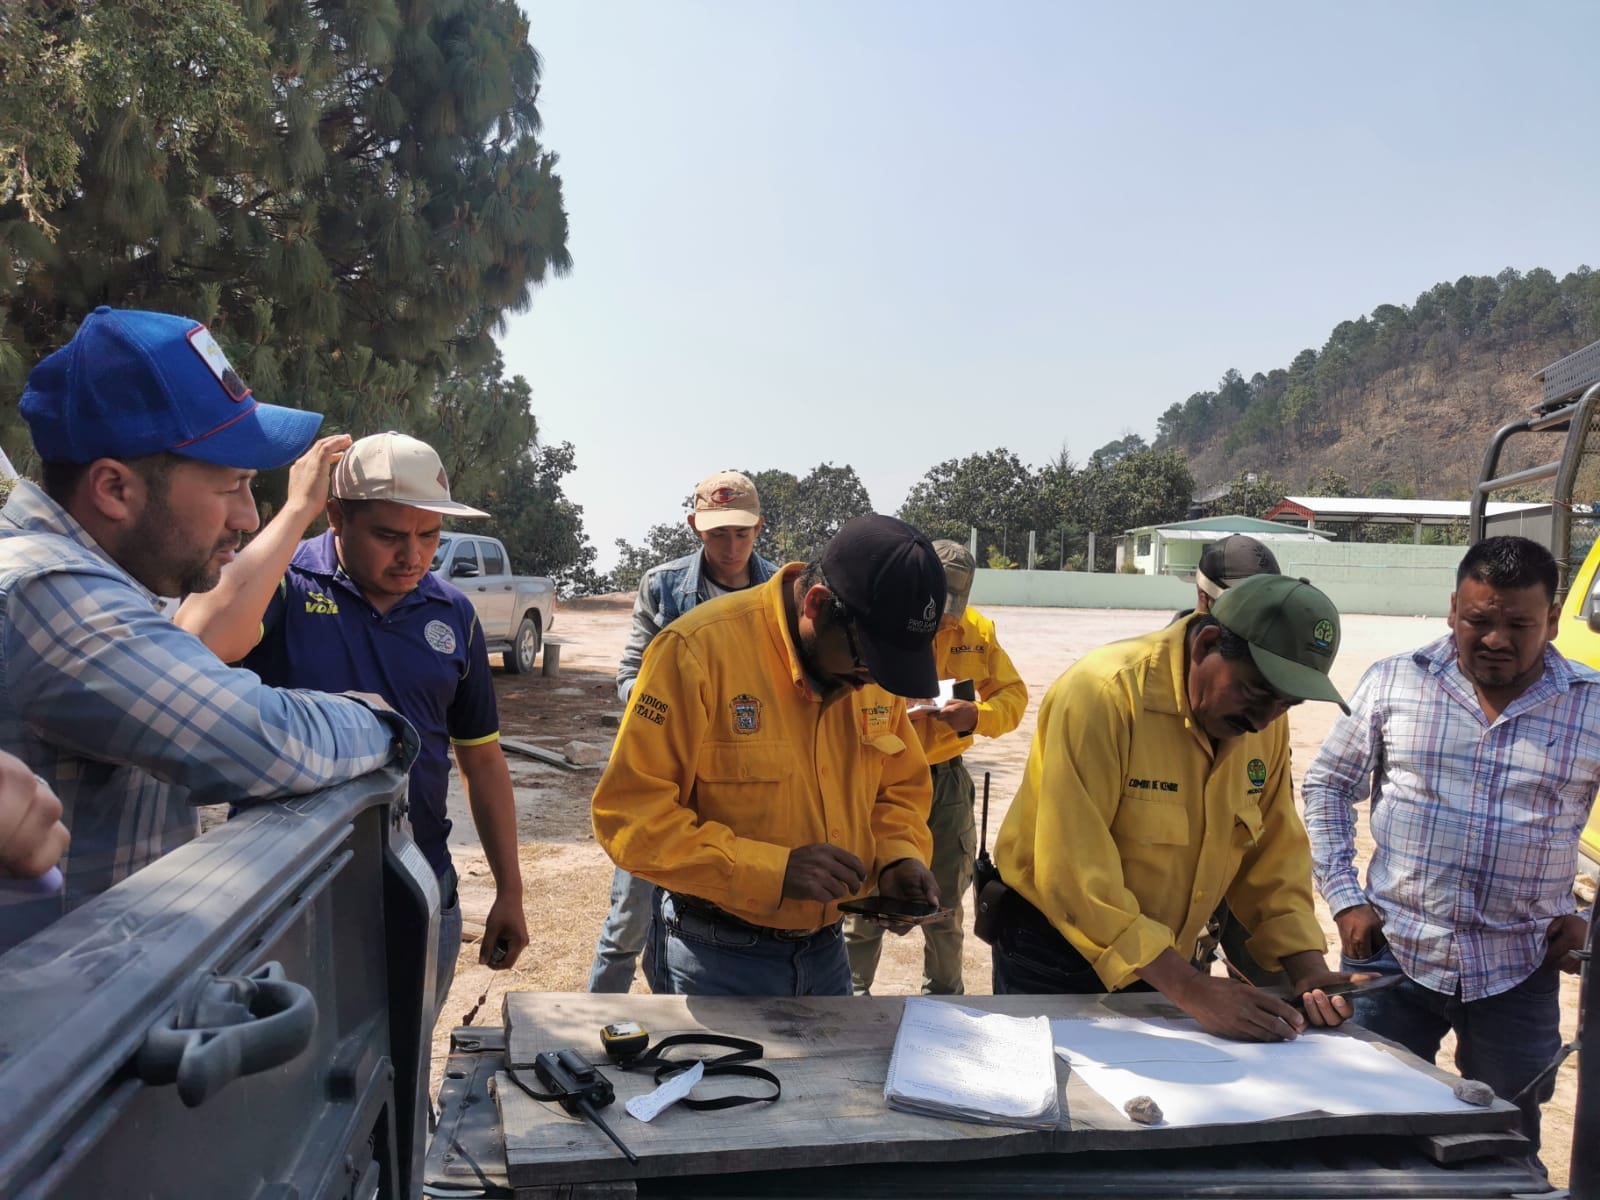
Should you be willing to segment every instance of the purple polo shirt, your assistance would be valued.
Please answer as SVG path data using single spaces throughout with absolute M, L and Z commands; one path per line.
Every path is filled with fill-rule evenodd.
M 264 616 L 262 638 L 241 664 L 271 685 L 331 692 L 364 691 L 379 694 L 416 727 L 422 747 L 410 774 L 410 813 L 415 840 L 437 873 L 451 865 L 446 842 L 452 824 L 446 815 L 451 743 L 476 744 L 497 739 L 499 727 L 496 699 L 484 637 L 470 601 L 459 589 L 429 572 L 414 591 L 380 615 L 338 564 L 332 532 L 301 543 Z

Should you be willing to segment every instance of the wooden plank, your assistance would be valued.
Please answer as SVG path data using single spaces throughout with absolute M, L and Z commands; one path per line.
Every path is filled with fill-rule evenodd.
M 619 1100 L 604 1115 L 642 1161 L 632 1166 L 595 1128 L 549 1104 L 534 1102 L 502 1077 L 496 1090 L 505 1136 L 509 1177 L 513 1187 L 599 1180 L 889 1162 L 951 1162 L 1033 1153 L 1186 1148 L 1342 1135 L 1439 1135 L 1504 1129 L 1517 1122 L 1517 1110 L 1506 1103 L 1462 1113 L 1348 1116 L 1313 1114 L 1245 1125 L 1176 1128 L 1135 1126 L 1057 1060 L 1064 1119 L 1055 1130 L 1030 1130 L 925 1117 L 888 1109 L 881 1090 L 904 998 L 882 997 L 789 999 L 514 993 L 504 999 L 509 1064 L 529 1065 L 537 1052 L 572 1047 L 601 1064 L 599 1026 L 616 1020 L 637 1019 L 657 1040 L 672 1033 L 706 1031 L 760 1040 L 784 1090 L 780 1102 L 705 1113 L 674 1107 L 647 1125 L 624 1114 L 623 1102 L 653 1089 L 653 1079 L 607 1067 Z M 1022 1016 L 1169 1015 L 1177 1011 L 1156 997 L 953 997 L 971 1007 Z M 706 1082 L 696 1095 L 765 1091 L 757 1081 L 733 1078 Z M 1362 1029 L 1337 1033 L 1386 1045 Z
M 1452 1165 L 1474 1159 L 1497 1155 L 1518 1158 L 1529 1154 L 1533 1147 L 1519 1131 L 1508 1129 L 1495 1132 L 1481 1132 L 1431 1135 L 1416 1139 L 1418 1144 L 1431 1160 L 1441 1165 Z
M 541 746 L 502 736 L 499 742 L 503 750 L 513 752 L 568 771 L 577 770 L 561 753 Z

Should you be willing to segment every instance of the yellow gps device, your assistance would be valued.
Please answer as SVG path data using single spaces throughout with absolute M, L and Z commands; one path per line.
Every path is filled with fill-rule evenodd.
M 635 1021 L 623 1021 L 605 1025 L 601 1028 L 600 1035 L 603 1049 L 608 1058 L 617 1061 L 631 1059 L 643 1053 L 649 1044 L 649 1034 L 642 1025 Z

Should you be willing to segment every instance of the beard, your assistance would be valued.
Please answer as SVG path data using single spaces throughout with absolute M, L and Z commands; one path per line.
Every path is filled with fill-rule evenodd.
M 116 557 L 125 570 L 147 588 L 161 596 L 179 598 L 188 594 L 208 592 L 216 587 L 220 578 L 220 565 L 215 560 L 219 552 L 238 548 L 240 540 L 238 532 L 230 532 L 215 543 L 200 548 L 187 540 L 179 524 L 175 521 L 164 490 L 157 493 L 153 488 L 148 494 L 144 509 L 127 534 L 122 553 Z

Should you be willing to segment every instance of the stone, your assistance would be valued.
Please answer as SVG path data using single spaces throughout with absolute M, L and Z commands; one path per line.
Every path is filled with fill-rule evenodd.
M 1164 1118 L 1158 1104 L 1149 1095 L 1139 1095 L 1128 1100 L 1123 1106 L 1125 1114 L 1134 1122 L 1143 1125 L 1153 1125 L 1161 1123 Z
M 574 740 L 566 744 L 561 751 L 566 760 L 576 766 L 590 766 L 602 763 L 610 756 L 610 744 L 593 743 Z
M 1495 1093 L 1491 1087 L 1482 1081 L 1470 1079 L 1460 1079 L 1451 1086 L 1455 1097 L 1466 1103 L 1482 1107 L 1486 1107 L 1492 1104 L 1495 1098 Z
M 599 723 L 601 727 L 608 728 L 615 728 L 619 727 L 624 714 L 622 711 L 610 711 L 601 714 L 599 718 Z

